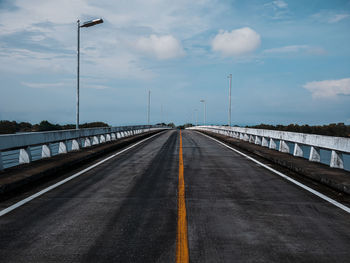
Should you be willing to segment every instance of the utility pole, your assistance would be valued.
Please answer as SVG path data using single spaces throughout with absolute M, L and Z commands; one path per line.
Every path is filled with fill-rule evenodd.
M 195 126 L 198 126 L 198 111 L 199 110 L 195 109 L 195 119 L 196 117 L 195 122 Z
M 85 22 L 81 25 L 80 24 L 80 20 L 77 20 L 77 87 L 76 110 L 76 128 L 78 131 L 79 127 L 79 103 L 80 83 L 80 28 L 84 28 L 93 26 L 99 24 L 103 23 L 103 19 L 101 18 L 97 19 L 96 19 Z
M 204 127 L 206 124 L 206 102 L 203 98 L 202 100 L 201 98 L 200 103 L 201 101 L 204 105 Z
M 147 122 L 149 126 L 150 124 L 150 104 L 151 96 L 151 92 L 149 89 L 148 96 L 148 116 L 147 114 L 148 118 L 147 117 L 148 120 Z
M 229 105 L 228 120 L 228 125 L 231 126 L 231 92 L 232 78 L 232 74 L 229 74 L 228 79 L 229 77 Z
M 79 127 L 79 98 L 80 80 L 80 20 L 77 20 L 77 86 L 76 105 L 76 128 L 78 131 Z
M 161 103 L 161 123 L 163 123 L 163 106 Z

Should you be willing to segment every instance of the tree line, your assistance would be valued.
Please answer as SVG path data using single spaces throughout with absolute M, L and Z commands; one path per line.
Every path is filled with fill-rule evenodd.
M 287 125 L 278 125 L 262 124 L 251 126 L 244 126 L 248 128 L 252 128 L 274 130 L 295 132 L 302 133 L 325 135 L 331 136 L 346 137 L 350 137 L 350 125 L 346 125 L 343 123 L 334 123 L 327 125 L 318 125 L 314 126 L 306 125 L 291 124 Z M 50 123 L 48 120 L 44 120 L 37 124 L 32 124 L 28 122 L 20 122 L 4 120 L 0 120 L 0 134 L 10 134 L 22 132 L 32 132 L 49 131 L 60 130 L 75 129 L 75 124 L 67 124 L 63 125 Z M 79 125 L 80 128 L 110 127 L 107 123 L 101 122 L 91 122 Z M 193 125 L 189 123 L 176 127 L 179 128 L 185 128 L 190 127 Z M 175 128 L 175 124 L 169 122 L 168 126 Z M 167 125 L 164 123 L 160 123 L 158 124 Z
M 49 131 L 62 130 L 75 129 L 75 124 L 67 124 L 63 125 L 50 123 L 48 120 L 44 120 L 37 124 L 32 124 L 28 122 L 20 122 L 4 120 L 0 120 L 0 134 L 10 134 L 26 132 L 36 132 Z M 107 123 L 101 122 L 91 122 L 78 125 L 81 128 L 88 128 L 107 127 L 111 127 Z M 156 125 L 166 125 L 175 128 L 175 123 L 164 124 L 166 123 L 159 123 Z
M 75 129 L 75 124 L 68 124 L 62 125 L 50 123 L 49 121 L 45 120 L 44 120 L 37 124 L 32 124 L 28 122 L 20 122 L 4 120 L 0 120 L 0 134 L 11 134 L 21 132 L 32 132 L 49 131 L 60 130 Z M 88 123 L 80 124 L 79 127 L 82 128 L 87 128 L 104 127 L 108 127 L 110 126 L 106 123 L 102 122 L 90 122 L 92 123 Z
M 251 126 L 245 126 L 248 128 L 266 129 L 271 130 L 288 131 L 293 132 L 313 134 L 326 135 L 330 136 L 345 137 L 350 137 L 350 125 L 346 125 L 343 123 L 332 123 L 328 125 L 318 125 L 314 126 L 304 125 L 293 124 L 285 125 L 276 125 L 262 124 Z

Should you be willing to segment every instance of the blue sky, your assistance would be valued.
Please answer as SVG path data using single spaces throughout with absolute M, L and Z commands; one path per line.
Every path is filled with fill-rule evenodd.
M 140 0 L 117 1 L 63 0 L 59 1 L 43 0 L 0 0 L 0 119 L 35 122 L 45 119 L 57 123 L 75 123 L 76 79 L 76 20 L 86 21 L 101 16 L 105 22 L 100 25 L 81 29 L 81 122 L 104 121 L 112 125 L 145 124 L 147 120 L 147 91 L 151 89 L 151 122 L 173 122 L 180 124 L 187 122 L 195 122 L 197 109 L 199 123 L 203 122 L 203 106 L 199 101 L 204 98 L 207 102 L 207 123 L 216 124 L 228 123 L 228 74 L 232 73 L 232 123 L 241 125 L 265 123 L 276 124 L 324 124 L 338 122 L 350 123 L 350 1 L 331 0 L 287 1 L 230 1 L 200 0 L 196 1 Z

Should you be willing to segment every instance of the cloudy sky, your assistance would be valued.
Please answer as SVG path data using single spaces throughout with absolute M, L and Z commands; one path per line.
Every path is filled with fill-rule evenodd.
M 45 119 L 57 123 L 75 123 L 77 19 L 85 21 L 99 17 L 104 19 L 104 23 L 93 27 L 81 29 L 81 122 L 104 121 L 112 125 L 143 124 L 147 122 L 147 92 L 151 89 L 151 122 L 173 122 L 180 124 L 187 122 L 195 122 L 197 109 L 199 123 L 203 121 L 203 99 L 207 100 L 207 122 L 214 124 L 228 123 L 228 74 L 232 73 L 232 119 L 234 124 L 282 123 L 321 124 L 336 122 L 350 123 L 350 0 L 286 0 L 268 1 L 172 0 L 98 0 L 0 0 L 0 119 L 35 122 Z

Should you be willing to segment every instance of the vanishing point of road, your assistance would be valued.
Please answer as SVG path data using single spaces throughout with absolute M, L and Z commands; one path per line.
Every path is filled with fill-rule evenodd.
M 197 132 L 169 130 L 161 133 L 90 170 L 1 217 L 0 222 L 0 262 L 226 262 L 350 262 L 350 214 L 289 182 L 241 155 Z

